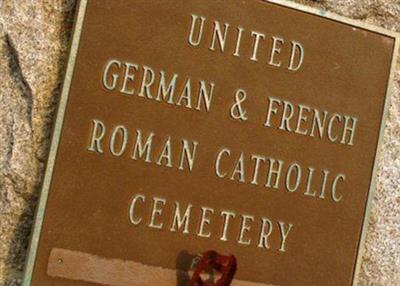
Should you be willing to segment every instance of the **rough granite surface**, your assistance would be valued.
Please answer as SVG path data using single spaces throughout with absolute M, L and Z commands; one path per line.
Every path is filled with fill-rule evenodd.
M 55 108 L 60 96 L 60 89 L 72 26 L 75 0 L 0 0 L 0 286 L 20 285 L 32 222 L 41 182 L 43 178 L 44 166 L 49 148 L 50 129 L 54 120 Z M 397 69 L 395 83 L 395 90 L 391 97 L 391 104 L 384 136 L 384 140 L 377 182 L 377 190 L 375 194 L 360 278 L 360 285 L 400 286 L 400 73 Z M 329 11 L 400 32 L 400 0 L 297 0 L 297 2 Z

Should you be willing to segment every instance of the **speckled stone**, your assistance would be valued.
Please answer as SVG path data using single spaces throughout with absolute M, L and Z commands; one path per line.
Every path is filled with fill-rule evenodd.
M 70 33 L 72 28 L 72 14 L 74 7 L 74 1 L 49 0 L 2 0 L 0 4 L 0 162 L 0 285 L 19 285 L 22 274 L 33 216 L 38 196 L 38 191 L 43 175 L 43 167 L 48 151 L 50 130 L 53 119 L 54 111 L 60 92 L 60 83 L 65 62 Z
M 0 285 L 14 286 L 20 283 L 33 216 L 44 171 L 43 167 L 48 152 L 50 131 L 56 104 L 60 95 L 60 88 L 72 24 L 72 16 L 75 4 L 75 0 L 0 0 L 0 237 Z M 391 96 L 391 103 L 384 141 L 377 183 L 378 187 L 374 202 L 368 233 L 360 281 L 361 285 L 395 286 L 400 285 L 400 72 L 397 71 L 395 91 Z M 326 10 L 393 30 L 400 31 L 400 0 L 298 0 L 296 2 Z

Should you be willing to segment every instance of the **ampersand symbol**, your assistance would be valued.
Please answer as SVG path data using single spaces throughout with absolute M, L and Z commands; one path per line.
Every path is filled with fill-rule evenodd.
M 242 120 L 244 121 L 248 119 L 247 115 L 247 111 L 242 107 L 243 102 L 246 100 L 247 96 L 246 92 L 244 90 L 240 89 L 238 89 L 235 94 L 235 102 L 232 106 L 230 112 L 231 117 L 234 119 L 238 120 Z

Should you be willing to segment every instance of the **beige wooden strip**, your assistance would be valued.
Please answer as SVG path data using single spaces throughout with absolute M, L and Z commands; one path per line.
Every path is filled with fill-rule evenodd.
M 175 286 L 179 285 L 177 279 L 178 276 L 177 271 L 160 267 L 148 266 L 137 262 L 106 258 L 82 252 L 55 248 L 51 252 L 48 263 L 47 274 L 52 277 L 64 278 L 71 280 L 76 280 L 95 283 L 102 285 L 121 286 L 152 286 L 156 285 Z M 269 284 L 255 283 L 237 280 L 232 282 L 232 286 L 274 286 Z

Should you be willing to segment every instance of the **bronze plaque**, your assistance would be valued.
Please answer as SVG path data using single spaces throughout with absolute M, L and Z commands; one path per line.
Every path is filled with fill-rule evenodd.
M 356 280 L 374 184 L 377 153 L 383 125 L 397 43 L 395 34 L 318 11 L 281 1 L 128 0 L 110 1 L 82 0 L 78 5 L 74 36 L 26 270 L 24 285 L 187 285 L 194 256 L 209 250 L 236 255 L 239 269 L 232 285 L 353 285 Z

